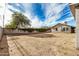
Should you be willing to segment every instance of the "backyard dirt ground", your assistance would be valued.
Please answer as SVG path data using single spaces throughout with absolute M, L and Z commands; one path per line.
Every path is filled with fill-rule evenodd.
M 12 35 L 5 35 L 2 40 L 0 44 L 0 55 L 4 55 L 17 56 L 65 56 L 63 55 L 68 56 L 72 56 L 79 55 L 79 50 L 76 50 L 75 45 L 75 33 L 40 33 L 42 34 L 37 34 L 23 35 L 16 35 L 18 36 Z

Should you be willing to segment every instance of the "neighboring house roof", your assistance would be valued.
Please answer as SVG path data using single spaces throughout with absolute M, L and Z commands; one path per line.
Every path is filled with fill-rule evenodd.
M 59 24 L 54 25 L 56 26 L 50 27 L 54 29 L 61 26 L 66 26 L 71 27 L 71 26 L 66 24 L 58 23 Z

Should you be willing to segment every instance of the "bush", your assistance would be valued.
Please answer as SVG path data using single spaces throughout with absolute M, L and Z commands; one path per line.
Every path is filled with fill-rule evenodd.
M 46 32 L 48 30 L 45 28 L 38 28 L 40 29 L 36 29 L 36 31 L 41 32 Z
M 35 30 L 32 28 L 27 28 L 29 29 L 25 29 L 29 32 L 31 32 Z
M 45 32 L 49 29 L 45 28 L 29 28 L 25 29 L 19 29 L 21 30 L 31 32 L 35 31 L 34 30 L 38 32 Z

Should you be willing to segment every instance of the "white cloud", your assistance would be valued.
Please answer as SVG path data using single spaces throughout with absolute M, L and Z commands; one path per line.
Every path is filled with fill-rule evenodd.
M 0 26 L 3 26 L 3 16 L 0 15 Z
M 59 14 L 57 14 L 63 10 L 65 5 L 68 5 L 66 4 L 65 4 L 61 5 L 63 4 L 59 5 L 53 3 L 53 4 L 48 3 L 50 4 L 44 4 L 42 5 L 42 9 L 46 8 L 44 9 L 47 9 L 43 11 L 45 11 L 45 15 L 47 19 L 45 19 L 45 22 L 40 21 L 37 16 L 33 15 L 32 11 L 31 7 L 32 9 L 32 5 L 30 4 L 23 4 L 26 11 L 24 14 L 26 16 L 30 19 L 32 23 L 31 22 L 32 27 L 40 27 L 46 24 L 46 25 L 49 24 L 49 26 L 51 21 L 52 23 L 52 21 L 57 19 L 62 15 Z M 11 22 L 11 16 L 12 12 L 10 10 L 6 9 L 5 16 L 5 24 L 9 23 L 10 20 Z M 11 6 L 7 6 L 7 7 L 12 9 L 16 11 L 18 10 L 16 9 L 15 9 Z M 53 12 L 54 13 L 56 14 L 53 16 L 51 16 Z M 73 19 L 71 18 L 67 18 L 66 20 Z M 0 23 L 2 22 L 1 20 Z M 1 5 L 1 4 L 0 3 L 0 5 Z M 25 7 L 25 5 L 26 5 L 26 6 Z M 45 7 L 44 8 L 44 6 L 45 6 Z M 2 11 L 3 11 L 3 10 L 2 9 Z
M 59 14 L 65 7 L 67 4 L 59 4 L 61 5 L 57 4 L 50 4 L 50 6 L 45 7 L 47 8 L 46 11 L 46 15 L 47 19 L 45 20 L 45 24 L 47 24 L 53 21 L 54 20 L 55 20 L 61 17 L 61 14 Z M 55 14 L 52 16 L 50 15 Z
M 43 24 L 44 23 L 40 21 L 40 19 L 39 21 L 36 15 L 34 19 L 32 19 L 32 24 L 31 22 L 32 27 L 37 28 L 41 27 Z
M 0 3 L 0 26 L 3 26 L 3 13 L 4 15 L 5 4 L 4 3 Z
M 3 15 L 4 14 L 5 4 L 4 3 L 0 3 L 0 15 Z
M 10 11 L 9 10 L 7 6 L 5 10 L 5 14 L 4 25 L 5 25 L 9 23 L 10 23 L 11 19 L 12 12 Z
M 65 20 L 61 22 L 68 21 L 74 20 L 74 17 L 69 17 L 65 19 L 63 19 Z

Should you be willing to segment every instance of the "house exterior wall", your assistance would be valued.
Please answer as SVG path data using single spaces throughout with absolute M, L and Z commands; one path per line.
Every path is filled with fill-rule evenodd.
M 64 32 L 71 32 L 71 27 L 67 27 L 66 27 L 66 31 Z M 67 29 L 68 28 L 68 31 Z
M 61 32 L 62 28 L 60 27 L 62 26 L 58 27 L 58 32 Z
M 79 9 L 76 9 L 76 24 L 77 22 L 76 29 L 76 48 L 78 48 L 79 50 Z
M 61 32 L 71 32 L 71 30 L 70 26 L 62 26 L 61 28 Z M 63 29 L 64 27 L 64 31 Z
M 75 18 L 75 5 L 70 5 L 70 8 L 73 15 Z
M 52 28 L 51 31 L 52 32 L 67 32 L 71 32 L 71 27 L 69 26 L 56 26 L 56 28 Z M 65 30 L 65 31 L 62 29 L 65 28 Z M 66 30 L 67 29 L 68 27 L 68 30 Z M 57 27 L 57 31 L 56 29 Z

